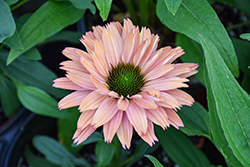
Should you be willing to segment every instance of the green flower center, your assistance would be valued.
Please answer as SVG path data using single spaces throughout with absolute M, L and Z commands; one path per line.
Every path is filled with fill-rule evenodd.
M 112 68 L 107 79 L 108 89 L 115 92 L 120 96 L 122 96 L 126 98 L 129 94 L 130 97 L 141 92 L 141 88 L 145 85 L 144 76 L 138 66 L 133 66 L 135 65 L 128 63 L 130 64 L 119 64 L 115 67 L 112 67 Z

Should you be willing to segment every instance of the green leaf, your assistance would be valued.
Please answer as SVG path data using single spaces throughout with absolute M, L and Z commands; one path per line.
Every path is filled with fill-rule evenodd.
M 70 31 L 64 30 L 65 31 L 61 31 L 50 37 L 45 40 L 44 43 L 54 42 L 58 41 L 62 41 L 69 42 L 73 44 L 79 44 L 79 40 L 80 38 L 83 34 L 79 32 Z
M 247 41 L 242 40 L 240 39 L 232 38 L 232 41 L 234 45 L 238 58 L 239 62 L 239 66 L 240 70 L 244 72 L 244 74 L 248 75 L 249 77 L 250 75 L 250 70 L 248 70 L 248 68 L 250 61 L 250 43 Z
M 11 49 L 10 53 L 7 60 L 7 64 L 9 64 L 21 54 L 23 53 L 37 44 L 61 30 L 63 28 L 78 21 L 82 16 L 84 12 L 84 10 L 80 10 L 75 8 L 73 5 L 68 2 L 63 2 L 47 1 L 33 14 L 29 18 L 22 27 L 19 33 L 20 38 L 22 42 L 24 48 L 23 50 Z
M 250 136 L 250 130 L 249 121 L 250 117 L 249 113 L 250 109 L 250 99 L 248 94 L 240 87 L 238 83 L 230 72 L 226 66 L 214 44 L 205 37 L 202 34 L 198 33 L 205 55 L 206 65 L 208 73 L 208 83 L 211 88 L 211 93 L 210 97 L 214 99 L 213 107 L 218 115 L 219 120 L 226 139 L 228 143 L 234 154 L 241 163 L 245 166 L 250 166 L 250 159 L 249 155 L 250 149 L 250 144 L 249 140 Z M 212 131 L 217 131 L 217 129 L 212 129 Z
M 15 113 L 20 106 L 20 101 L 18 99 L 16 89 L 14 84 L 7 78 L 1 75 L 0 76 L 0 91 L 1 103 L 3 111 L 7 117 L 9 117 Z
M 211 92 L 211 87 L 209 83 L 209 80 L 207 76 L 207 71 L 205 67 L 204 72 L 204 77 L 206 85 L 207 93 L 208 104 L 209 112 L 209 116 L 211 124 L 210 124 L 213 140 L 215 144 L 220 151 L 223 155 L 229 167 L 233 166 L 238 167 L 243 167 L 243 165 L 237 159 L 234 155 L 230 147 L 227 146 L 229 145 L 226 139 L 220 122 L 215 106 L 215 102 Z
M 67 119 L 60 119 L 57 121 L 58 133 L 59 140 L 60 142 L 69 152 L 74 153 L 80 150 L 83 147 L 73 147 L 71 146 L 72 142 L 72 137 L 77 128 L 77 121 L 80 115 L 80 113 L 76 107 L 67 109 L 69 111 L 69 115 Z
M 196 74 L 195 75 L 201 82 L 204 86 L 205 85 L 204 80 L 203 74 L 204 68 L 203 64 L 204 60 L 203 52 L 202 48 L 199 43 L 196 42 L 190 38 L 183 34 L 179 33 L 177 33 L 176 38 L 176 46 L 180 46 L 184 49 L 185 53 L 184 55 L 180 57 L 182 61 L 183 61 L 186 63 L 198 63 L 199 65 L 198 69 L 196 70 L 200 71 Z
M 17 0 L 4 0 L 9 6 L 16 3 L 17 2 L 19 1 Z
M 157 15 L 163 24 L 172 30 L 186 35 L 197 42 L 201 43 L 200 42 L 197 36 L 196 32 L 199 31 L 208 37 L 216 46 L 223 59 L 229 68 L 233 75 L 237 77 L 239 75 L 238 64 L 237 58 L 231 41 L 224 27 L 220 21 L 216 13 L 207 1 L 208 0 L 183 0 L 175 16 L 173 16 L 167 9 L 164 0 L 157 0 Z
M 88 9 L 90 9 L 91 13 L 94 14 L 95 14 L 96 10 L 95 6 L 92 4 L 90 0 L 69 0 L 76 8 L 81 9 L 85 9 L 83 10 Z
M 30 166 L 35 167 L 59 167 L 58 165 L 53 164 L 45 159 L 40 157 L 35 156 L 28 147 L 29 146 L 25 146 L 25 148 L 24 155 L 26 160 Z
M 100 15 L 103 21 L 105 21 L 107 19 L 111 8 L 112 0 L 104 0 L 106 1 L 100 0 L 94 0 L 96 5 L 100 12 Z
M 159 137 L 160 144 L 161 144 L 163 148 L 172 160 L 176 163 L 181 167 L 210 167 L 211 165 L 209 161 L 202 151 L 197 148 L 188 138 L 179 131 L 172 127 L 171 127 L 164 131 L 163 129 L 158 126 L 155 127 L 155 128 L 157 136 Z
M 16 83 L 18 97 L 22 104 L 28 109 L 33 112 L 37 114 L 53 117 L 58 118 L 67 118 L 68 116 L 68 114 L 66 110 L 59 111 L 57 105 L 57 101 L 56 101 L 45 92 L 38 88 L 24 85 L 19 85 L 21 84 Z
M 175 15 L 182 1 L 183 0 L 164 0 L 166 6 L 170 12 L 174 15 Z
M 23 48 L 19 35 L 17 31 L 16 30 L 12 36 L 5 39 L 4 38 L 3 44 L 8 47 L 14 49 L 23 49 Z
M 69 160 L 64 158 L 62 163 L 62 167 L 75 167 Z
M 34 86 L 44 90 L 48 93 L 49 93 L 57 97 L 62 97 L 66 95 L 67 93 L 68 92 L 60 89 L 57 89 L 52 87 L 53 82 L 52 81 L 57 78 L 55 74 L 45 66 L 41 63 L 37 61 L 30 60 L 24 57 L 20 57 L 15 61 L 11 64 L 7 66 L 5 64 L 7 56 L 7 52 L 0 51 L 0 67 L 4 72 L 9 77 L 16 80 L 18 83 L 26 85 Z
M 22 55 L 27 58 L 33 60 L 41 60 L 42 58 L 39 52 L 36 48 L 37 47 L 32 47 L 32 48 L 23 53 Z
M 90 167 L 92 166 L 85 160 L 81 158 L 77 158 L 75 157 L 71 154 L 61 145 L 54 139 L 46 136 L 38 135 L 40 136 L 35 136 L 32 141 L 33 144 L 36 149 L 44 155 L 46 159 L 50 162 L 58 165 L 62 165 L 64 160 L 65 159 L 69 160 L 72 164 Z
M 244 39 L 248 39 L 246 40 L 250 41 L 250 33 L 243 33 L 245 34 L 241 34 L 240 37 L 240 38 Z
M 95 148 L 95 154 L 97 158 L 97 167 L 101 167 L 106 166 L 112 161 L 115 151 L 115 147 L 111 144 L 106 143 L 102 142 L 101 142 L 97 143 L 97 144 Z
M 145 157 L 149 158 L 152 163 L 153 163 L 155 167 L 165 167 L 161 164 L 160 163 L 155 157 L 154 157 L 150 155 L 145 155 Z
M 188 135 L 192 135 L 205 136 L 211 139 L 209 129 L 210 129 L 209 124 L 209 116 L 207 110 L 201 105 L 197 102 L 195 102 L 191 107 L 187 106 L 183 106 L 179 112 L 178 110 L 178 115 L 179 115 L 184 124 L 184 127 L 180 127 L 180 130 L 186 134 Z
M 0 20 L 0 42 L 1 44 L 4 39 L 13 35 L 15 31 L 15 24 L 14 20 L 12 16 L 12 14 L 8 5 L 2 0 L 0 0 L 0 17 L 1 15 Z
M 103 135 L 96 131 L 94 131 L 86 140 L 78 145 L 76 144 L 78 143 L 74 143 L 73 142 L 72 147 L 77 147 L 85 145 L 92 143 L 99 142 L 103 142 Z

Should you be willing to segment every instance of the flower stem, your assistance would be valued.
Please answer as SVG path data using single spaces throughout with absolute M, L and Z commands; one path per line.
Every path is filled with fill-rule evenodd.
M 12 11 L 18 8 L 25 3 L 29 1 L 30 0 L 24 0 L 19 3 L 15 5 L 10 8 L 11 10 Z
M 232 25 L 233 26 L 229 26 L 225 29 L 228 31 L 235 29 L 239 27 L 243 27 L 242 26 L 250 24 L 250 20 L 247 20 L 247 21 L 236 24 Z

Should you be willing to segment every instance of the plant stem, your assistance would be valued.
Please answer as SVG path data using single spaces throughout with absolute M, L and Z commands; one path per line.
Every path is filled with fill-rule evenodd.
M 14 6 L 13 6 L 10 8 L 11 10 L 12 11 L 18 8 L 25 3 L 29 1 L 30 0 L 24 0 L 20 2 Z
M 250 20 L 246 20 L 248 21 L 243 22 L 230 26 L 227 27 L 226 30 L 229 31 L 237 28 L 242 26 L 250 24 Z
M 116 134 L 113 140 L 115 145 L 115 153 L 113 159 L 112 167 L 118 167 L 119 165 L 121 153 L 121 147 L 122 147 L 118 138 Z

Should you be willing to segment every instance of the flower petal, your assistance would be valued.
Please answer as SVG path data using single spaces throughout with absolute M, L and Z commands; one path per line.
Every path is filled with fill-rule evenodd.
M 81 103 L 81 101 L 91 92 L 89 91 L 76 91 L 66 96 L 62 99 L 59 101 L 58 105 L 59 109 L 63 109 L 72 107 L 77 106 Z
M 123 96 L 119 98 L 117 105 L 118 109 L 121 110 L 126 111 L 129 105 L 129 101 L 126 97 L 125 99 Z
M 96 110 L 96 109 L 92 110 L 83 111 L 80 116 L 77 123 L 77 128 L 79 129 L 83 129 L 87 127 L 91 122 Z
M 165 129 L 165 128 L 170 126 L 170 124 L 168 120 L 168 117 L 165 111 L 162 107 L 158 107 L 157 109 L 150 109 L 146 110 L 147 118 L 151 120 L 151 121 L 160 126 L 164 129 Z
M 129 119 L 128 119 L 126 114 L 123 114 L 122 120 L 119 128 L 117 132 L 117 135 L 121 143 L 123 148 L 126 149 L 126 148 L 129 149 L 130 147 L 132 137 L 133 133 L 133 127 L 130 122 Z
M 154 133 L 154 128 L 153 124 L 149 119 L 148 121 L 148 125 L 147 132 L 139 136 L 152 147 L 155 142 L 153 141 L 158 141 L 158 140 Z
M 147 119 L 145 109 L 140 107 L 132 101 L 131 101 L 129 106 L 127 110 L 126 109 L 126 113 L 128 117 L 130 122 L 133 126 L 139 135 L 143 134 L 141 133 L 146 133 L 147 129 Z
M 157 105 L 169 108 L 178 108 L 179 110 L 180 105 L 176 99 L 172 96 L 167 93 L 163 92 L 161 92 L 161 97 L 164 99 L 160 101 L 155 103 L 157 103 Z
M 81 143 L 87 139 L 87 138 L 97 129 L 92 126 L 92 125 L 88 125 L 86 128 L 82 129 L 77 129 L 77 130 L 74 135 L 73 137 L 74 141 L 75 144 L 77 141 L 77 145 L 81 144 Z
M 75 61 L 79 61 L 79 57 L 77 53 L 75 52 L 75 48 L 70 47 L 66 47 L 62 52 L 64 55 L 70 59 Z
M 143 96 L 140 96 L 143 98 L 139 98 L 131 97 L 133 100 L 139 107 L 147 109 L 156 109 L 157 107 L 157 106 L 154 101 L 155 100 L 151 100 L 154 98 L 150 98 L 146 96 L 141 95 Z
M 89 73 L 83 65 L 78 61 L 65 61 L 59 64 L 63 66 L 60 67 L 60 69 L 62 69 L 68 72 L 78 72 Z
M 114 116 L 117 112 L 118 110 L 117 105 L 116 107 L 117 101 L 113 98 L 106 98 L 99 107 L 96 112 L 91 123 L 91 124 L 95 126 L 93 127 L 98 127 L 110 121 Z
M 165 108 L 164 108 L 166 112 L 166 113 L 168 116 L 169 121 L 172 125 L 176 127 L 176 129 L 179 129 L 179 127 L 184 127 L 184 125 L 182 121 L 178 115 L 173 109 Z
M 107 96 L 102 95 L 98 93 L 95 91 L 92 92 L 87 96 L 83 99 L 79 107 L 79 108 L 81 112 L 84 111 L 98 108 L 107 97 Z
M 96 90 L 96 88 L 92 82 L 91 83 L 90 77 L 91 77 L 90 75 L 85 73 L 80 73 L 81 72 L 77 73 L 68 73 L 66 76 L 72 81 L 76 84 L 86 89 L 91 90 Z
M 155 68 L 145 75 L 145 80 L 147 80 L 147 81 L 156 79 L 162 76 L 166 73 L 167 73 L 172 70 L 174 69 L 173 64 L 169 64 L 165 65 Z
M 103 130 L 105 141 L 105 142 L 110 143 L 111 143 L 112 140 L 115 134 L 120 126 L 123 115 L 123 111 L 118 111 L 116 114 L 110 121 L 103 125 Z
M 64 77 L 60 77 L 62 78 L 58 78 L 53 81 L 55 83 L 51 86 L 58 88 L 70 90 L 87 90 L 87 89 L 76 84 L 69 79 L 70 78 Z
M 194 100 L 189 94 L 183 91 L 178 89 L 173 89 L 175 90 L 170 90 L 166 92 L 168 93 L 176 99 L 177 99 L 180 104 L 185 105 L 191 106 L 193 104 Z

